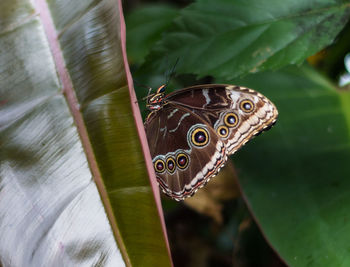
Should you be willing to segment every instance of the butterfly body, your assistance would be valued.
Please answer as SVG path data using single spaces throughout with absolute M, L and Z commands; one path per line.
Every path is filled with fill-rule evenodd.
M 254 136 L 274 124 L 278 115 L 276 107 L 265 97 L 254 90 L 238 86 L 217 84 L 212 85 L 200 85 L 178 90 L 167 95 L 163 94 L 165 87 L 161 86 L 156 93 L 148 96 L 147 107 L 151 112 L 146 119 L 145 128 L 158 183 L 163 192 L 176 200 L 181 200 L 192 195 L 218 173 L 227 160 L 227 157 L 235 152 Z

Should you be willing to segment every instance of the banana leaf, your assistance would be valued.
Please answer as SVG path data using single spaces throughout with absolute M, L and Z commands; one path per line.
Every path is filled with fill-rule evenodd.
M 142 123 L 134 94 L 125 51 L 125 29 L 121 4 L 118 0 L 87 1 L 49 0 L 21 1 L 3 0 L 0 5 L 0 206 L 0 266 L 172 266 L 157 186 L 147 178 L 152 174 L 152 166 L 148 163 L 149 155 Z

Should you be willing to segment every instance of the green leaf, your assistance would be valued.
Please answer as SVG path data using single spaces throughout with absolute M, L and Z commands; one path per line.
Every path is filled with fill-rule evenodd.
M 0 215 L 0 266 L 171 266 L 161 216 L 150 184 L 145 162 L 140 140 L 144 134 L 140 113 L 131 100 L 133 93 L 127 82 L 131 80 L 124 50 L 125 34 L 120 0 L 86 1 L 47 1 L 43 0 L 27 1 L 4 0 L 1 4 L 0 15 Z
M 348 1 L 342 0 L 315 0 L 311 1 L 297 0 L 290 0 L 286 1 L 272 0 L 263 1 L 257 0 L 239 0 L 235 1 L 227 0 L 200 0 L 181 11 L 180 15 L 159 44 L 153 50 L 144 67 L 144 72 L 161 73 L 169 67 L 167 62 L 175 62 L 178 57 L 180 59 L 177 69 L 177 73 L 193 73 L 201 77 L 208 75 L 229 79 L 252 72 L 279 68 L 289 64 L 300 64 L 309 56 L 317 52 L 332 42 L 349 18 L 350 12 L 350 5 Z
M 349 136 L 350 116 L 350 93 L 338 90 L 312 69 L 305 67 L 301 69 L 291 68 L 279 72 L 255 74 L 236 82 L 261 91 L 275 103 L 280 113 L 276 126 L 268 132 L 252 141 L 233 157 L 244 193 L 251 209 L 268 240 L 289 266 L 350 266 L 350 258 L 348 237 L 350 233 L 349 216 L 348 208 L 350 204 L 350 166 L 348 162 L 350 157 L 350 140 Z
M 178 15 L 178 10 L 170 6 L 164 5 L 156 5 L 152 6 L 148 6 L 138 9 L 134 11 L 128 16 L 126 16 L 127 34 L 127 45 L 128 57 L 131 62 L 143 62 L 144 58 L 153 47 L 156 43 L 156 42 L 160 40 L 171 24 L 173 19 Z

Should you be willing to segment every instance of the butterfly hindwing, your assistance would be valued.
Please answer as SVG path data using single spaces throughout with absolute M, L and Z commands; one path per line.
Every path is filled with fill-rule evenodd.
M 145 126 L 149 145 L 158 182 L 163 192 L 177 200 L 181 200 L 193 194 L 196 190 L 204 185 L 223 165 L 227 159 L 225 146 L 213 129 L 206 121 L 194 113 L 186 107 L 178 106 L 169 103 L 164 105 L 161 111 L 153 112 L 146 121 Z

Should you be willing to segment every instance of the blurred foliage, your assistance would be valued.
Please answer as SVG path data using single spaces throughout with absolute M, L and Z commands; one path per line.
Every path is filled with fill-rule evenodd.
M 340 34 L 337 37 L 337 38 L 333 44 L 327 47 L 309 58 L 308 61 L 328 77 L 334 81 L 338 81 L 341 75 L 346 72 L 344 65 L 344 59 L 346 54 L 350 52 L 350 23 L 347 24 Z
M 129 55 L 129 61 L 134 62 L 143 62 L 144 58 L 151 49 L 162 34 L 171 24 L 173 19 L 178 15 L 178 10 L 169 6 L 156 5 L 151 7 L 140 9 L 135 10 L 128 18 L 128 42 L 127 40 Z
M 133 74 L 140 97 L 148 93 L 140 84 L 156 87 L 165 82 L 165 74 L 179 57 L 176 75 L 171 81 L 169 90 L 202 83 L 230 83 L 248 86 L 261 92 L 274 101 L 280 112 L 280 117 L 275 127 L 269 132 L 257 138 L 232 157 L 245 201 L 235 197 L 218 201 L 223 223 L 198 213 L 207 214 L 199 208 L 192 211 L 182 203 L 175 203 L 167 198 L 163 199 L 171 247 L 176 266 L 285 266 L 284 260 L 289 266 L 348 266 L 350 262 L 346 237 L 349 233 L 346 210 L 350 200 L 346 193 L 350 188 L 347 178 L 350 174 L 350 168 L 346 162 L 349 155 L 350 96 L 346 90 L 339 91 L 337 84 L 341 75 L 346 72 L 344 65 L 344 56 L 350 52 L 349 35 L 350 2 L 341 0 L 285 1 L 270 0 L 262 2 L 257 0 L 241 1 L 222 0 L 174 1 L 162 1 L 162 9 L 167 2 L 172 15 L 155 14 L 159 1 L 133 1 L 129 2 L 126 17 L 129 60 L 132 64 Z M 154 28 L 140 31 L 144 25 L 150 25 L 148 17 L 135 19 L 137 14 L 153 14 Z M 245 205 L 249 207 L 255 220 L 250 217 Z M 208 203 L 213 200 L 201 200 Z M 132 36 L 136 33 L 143 36 Z

